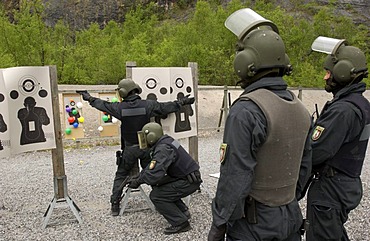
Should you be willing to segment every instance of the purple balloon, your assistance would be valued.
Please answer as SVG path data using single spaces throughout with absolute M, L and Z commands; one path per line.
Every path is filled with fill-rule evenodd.
M 71 112 L 71 108 L 69 106 L 67 107 L 66 108 L 66 112 L 69 112 L 67 113 Z

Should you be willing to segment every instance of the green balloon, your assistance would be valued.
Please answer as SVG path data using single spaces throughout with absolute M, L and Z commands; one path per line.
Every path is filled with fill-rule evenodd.
M 103 115 L 102 118 L 102 119 L 104 122 L 108 121 L 109 117 L 107 115 Z
M 72 130 L 70 128 L 66 128 L 65 131 L 65 132 L 67 135 L 71 134 Z
M 118 102 L 118 98 L 114 97 L 113 97 L 111 101 L 112 103 L 117 102 Z
M 77 115 L 78 112 L 75 108 L 73 111 L 72 109 L 72 114 L 75 115 Z

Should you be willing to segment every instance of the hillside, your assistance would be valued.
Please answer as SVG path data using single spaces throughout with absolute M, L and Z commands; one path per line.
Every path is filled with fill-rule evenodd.
M 123 22 L 125 14 L 133 7 L 140 3 L 147 4 L 154 1 L 158 7 L 158 12 L 164 16 L 176 18 L 180 12 L 192 12 L 196 1 L 185 0 L 181 1 L 173 0 L 161 0 L 157 1 L 145 0 L 69 0 L 62 1 L 56 0 L 43 0 L 46 7 L 46 12 L 45 21 L 49 26 L 53 26 L 57 20 L 61 19 L 67 22 L 74 29 L 82 29 L 87 27 L 92 22 L 96 22 L 103 28 L 107 22 L 111 20 L 118 22 Z M 364 24 L 370 29 L 370 0 L 336 0 L 334 4 L 337 10 L 337 14 L 341 16 L 348 16 L 357 24 Z M 294 15 L 298 8 L 302 11 L 302 6 L 307 6 L 305 13 L 308 18 L 310 14 L 321 7 L 329 4 L 330 0 L 274 0 L 265 2 L 274 2 Z M 3 0 L 2 2 L 6 9 L 18 9 L 20 0 Z M 231 0 L 220 0 L 220 4 L 227 4 Z M 257 0 L 251 0 L 252 4 Z M 178 11 L 180 9 L 183 11 Z

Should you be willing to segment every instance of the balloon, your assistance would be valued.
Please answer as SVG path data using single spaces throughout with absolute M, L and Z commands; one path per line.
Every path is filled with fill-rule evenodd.
M 102 118 L 102 119 L 104 122 L 108 121 L 109 117 L 107 115 L 103 115 Z
M 79 117 L 78 119 L 79 123 L 83 123 L 84 121 L 84 117 Z
M 72 130 L 70 128 L 66 128 L 65 131 L 65 132 L 67 135 L 71 134 Z
M 98 131 L 101 131 L 99 132 L 103 131 L 103 127 L 101 126 L 99 126 L 98 129 Z
M 74 124 L 73 122 L 73 127 L 76 128 L 80 125 L 76 122 Z
M 67 113 L 71 112 L 71 109 L 68 105 L 66 108 L 66 112 L 69 112 Z
M 72 112 L 73 115 L 77 115 L 78 111 L 75 109 L 73 109 Z
M 113 102 L 118 102 L 118 98 L 117 97 L 113 97 L 111 101 L 111 102 L 115 103 Z
M 112 117 L 112 123 L 117 123 L 118 121 L 118 119 L 114 117 Z
M 83 107 L 83 103 L 81 102 L 77 102 L 77 105 L 76 103 L 77 108 L 81 109 Z
M 73 117 L 68 117 L 68 121 L 69 123 L 73 123 L 75 120 L 75 118 Z

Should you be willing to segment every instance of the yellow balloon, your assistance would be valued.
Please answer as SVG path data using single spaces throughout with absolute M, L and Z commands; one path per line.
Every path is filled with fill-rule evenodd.
M 84 117 L 79 117 L 78 119 L 79 123 L 83 123 L 84 121 Z

